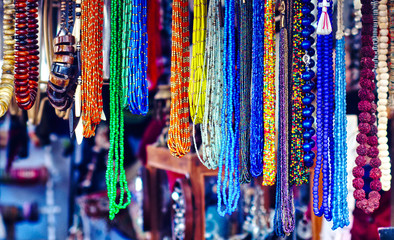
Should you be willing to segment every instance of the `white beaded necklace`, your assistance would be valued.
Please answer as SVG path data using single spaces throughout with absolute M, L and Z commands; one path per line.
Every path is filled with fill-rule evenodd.
M 379 12 L 378 19 L 379 32 L 378 39 L 378 67 L 376 71 L 377 75 L 376 77 L 378 81 L 377 85 L 378 87 L 378 100 L 377 104 L 378 118 L 378 141 L 379 157 L 382 163 L 380 167 L 382 174 L 381 181 L 383 190 L 387 192 L 390 188 L 391 182 L 391 167 L 388 149 L 387 126 L 388 120 L 387 116 L 388 96 L 388 90 L 389 78 L 387 62 L 388 46 L 388 19 L 387 0 L 381 0 L 378 8 Z

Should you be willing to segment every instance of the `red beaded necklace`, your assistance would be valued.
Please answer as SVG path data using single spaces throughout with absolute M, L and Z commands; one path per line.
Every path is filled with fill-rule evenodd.
M 16 25 L 15 38 L 16 42 L 15 47 L 15 81 L 14 79 L 15 87 L 15 95 L 18 106 L 23 109 L 27 110 L 31 108 L 36 100 L 39 76 L 38 65 L 39 67 L 38 34 L 38 0 L 15 0 L 16 20 Z

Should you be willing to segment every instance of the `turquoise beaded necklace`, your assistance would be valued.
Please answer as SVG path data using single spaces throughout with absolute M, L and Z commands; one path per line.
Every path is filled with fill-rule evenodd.
M 122 68 L 121 60 L 122 62 L 122 26 L 122 1 L 111 1 L 111 40 L 110 63 L 110 135 L 110 144 L 107 167 L 106 176 L 107 192 L 109 200 L 109 217 L 112 221 L 120 209 L 124 209 L 131 203 L 131 194 L 128 188 L 125 171 L 123 166 L 124 160 L 124 122 L 122 106 L 122 86 L 121 82 L 122 72 L 118 70 Z M 120 193 L 118 202 L 116 202 L 117 194 L 118 190 L 117 186 L 119 183 Z
M 334 162 L 334 179 L 333 184 L 334 184 L 332 196 L 333 200 L 332 208 L 333 230 L 337 229 L 339 227 L 343 228 L 349 224 L 349 214 L 347 201 L 346 201 L 348 193 L 347 188 L 347 135 L 346 128 L 347 124 L 346 113 L 346 80 L 345 49 L 345 41 L 343 31 L 343 26 L 342 17 L 343 11 L 343 0 L 339 0 L 337 7 L 337 23 L 338 28 L 336 36 L 336 48 L 335 81 L 335 114 L 334 137 L 334 145 L 335 149 Z

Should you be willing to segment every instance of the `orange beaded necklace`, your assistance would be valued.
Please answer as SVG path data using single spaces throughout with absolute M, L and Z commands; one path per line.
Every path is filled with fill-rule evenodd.
M 100 119 L 103 109 L 102 97 L 103 75 L 103 58 L 102 54 L 103 48 L 103 11 L 104 1 L 102 0 L 95 1 L 83 0 L 81 5 L 82 9 L 81 34 L 81 77 L 82 81 L 81 90 L 82 94 L 81 96 L 82 106 L 83 134 L 85 138 L 94 137 L 96 126 L 100 123 L 101 119 Z
M 187 0 L 173 0 L 172 29 L 172 43 L 171 66 L 171 108 L 168 144 L 171 154 L 177 157 L 181 157 L 189 152 L 191 143 L 190 140 L 189 117 L 188 89 L 189 71 L 189 35 L 188 4 Z

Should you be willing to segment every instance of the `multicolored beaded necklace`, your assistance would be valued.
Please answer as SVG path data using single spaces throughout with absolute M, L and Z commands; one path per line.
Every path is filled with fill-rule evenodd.
M 263 109 L 264 129 L 263 168 L 263 185 L 271 186 L 275 184 L 276 177 L 275 146 L 275 136 L 276 132 L 275 125 L 275 104 L 276 100 L 275 79 L 275 58 L 276 60 L 275 51 L 275 22 L 274 18 L 275 12 L 275 0 L 268 0 L 265 2 L 264 25 L 264 71 L 264 75 L 263 79 L 264 83 L 263 92 Z
M 303 155 L 304 155 L 303 146 L 303 117 L 302 112 L 305 106 L 302 104 L 303 94 L 302 89 L 303 81 L 301 71 L 305 68 L 303 60 L 304 52 L 302 45 L 303 38 L 301 33 L 302 29 L 301 26 L 302 22 L 307 20 L 302 19 L 302 8 L 303 4 L 302 0 L 294 0 L 293 9 L 292 42 L 292 67 L 291 95 L 292 93 L 291 102 L 291 115 L 292 119 L 291 124 L 290 152 L 290 175 L 289 180 L 291 185 L 300 185 L 308 181 L 308 174 L 304 164 Z M 313 19 L 308 19 L 311 24 Z

